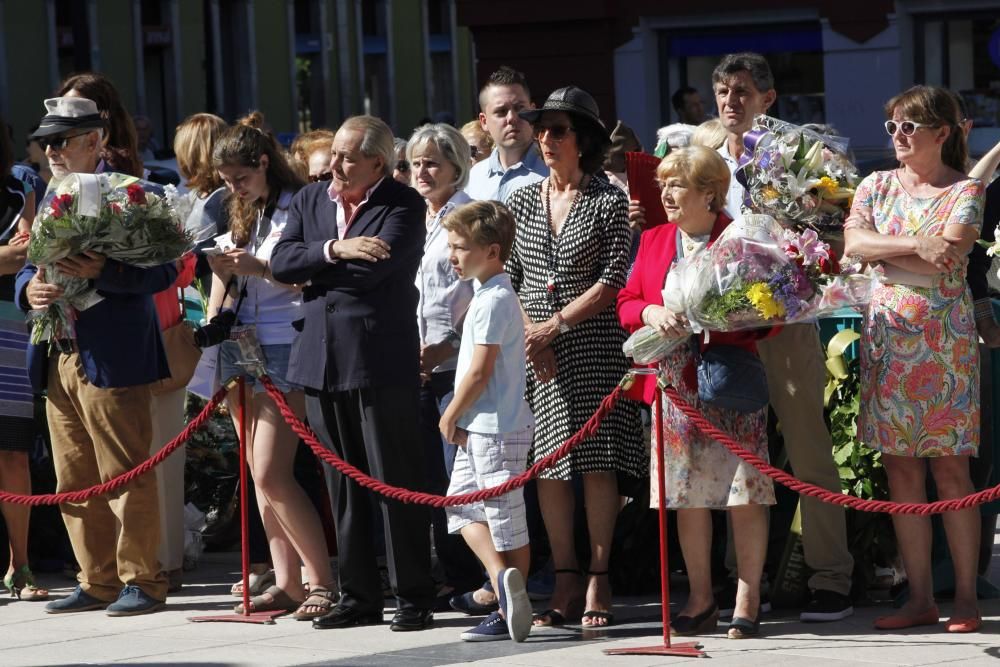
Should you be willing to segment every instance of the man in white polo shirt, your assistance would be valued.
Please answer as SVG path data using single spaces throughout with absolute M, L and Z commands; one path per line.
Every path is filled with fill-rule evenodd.
M 510 67 L 502 66 L 490 76 L 481 90 L 479 98 L 481 109 L 479 119 L 483 128 L 492 137 L 495 147 L 488 158 L 476 164 L 471 170 L 466 192 L 473 200 L 493 200 L 505 203 L 510 194 L 521 187 L 540 181 L 548 175 L 548 170 L 536 148 L 531 125 L 517 114 L 521 111 L 534 108 L 524 75 Z
M 766 369 L 771 404 L 777 415 L 794 474 L 800 479 L 840 492 L 839 474 L 832 457 L 832 441 L 824 420 L 823 392 L 826 373 L 822 349 L 816 324 L 787 325 L 776 335 L 758 342 L 758 351 Z M 847 547 L 845 514 L 842 508 L 804 497 L 801 504 L 805 561 L 814 573 L 809 581 L 811 600 L 801 614 L 800 620 L 818 622 L 839 620 L 851 615 L 854 611 L 849 596 L 852 582 L 853 559 Z M 717 150 L 734 173 L 743 150 L 743 135 L 750 130 L 755 116 L 766 112 L 776 99 L 773 75 L 765 58 L 755 52 L 726 55 L 713 71 L 712 81 L 719 117 L 727 133 L 726 142 Z M 730 183 L 726 210 L 734 219 L 740 217 L 745 191 L 734 175 Z M 731 602 L 720 601 L 720 607 L 731 606 Z

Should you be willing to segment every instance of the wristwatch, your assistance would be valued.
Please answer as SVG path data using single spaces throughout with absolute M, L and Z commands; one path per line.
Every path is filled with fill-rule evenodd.
M 459 350 L 461 346 L 461 337 L 455 330 L 451 329 L 446 334 L 445 341 L 449 343 L 454 350 Z
M 558 330 L 560 334 L 568 333 L 571 329 L 570 325 L 568 324 L 560 311 L 556 313 L 556 317 L 558 322 Z

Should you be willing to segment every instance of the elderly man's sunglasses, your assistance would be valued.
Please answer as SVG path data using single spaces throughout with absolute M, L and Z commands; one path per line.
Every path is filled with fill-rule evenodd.
M 917 122 L 908 120 L 904 120 L 899 122 L 887 120 L 884 125 L 887 132 L 890 136 L 895 135 L 897 129 L 906 137 L 912 136 L 919 128 L 935 128 L 935 125 Z
M 66 148 L 70 141 L 78 137 L 87 135 L 90 132 L 84 132 L 71 135 L 63 135 L 51 137 L 39 137 L 36 140 L 43 151 L 47 150 L 50 146 L 55 151 L 60 151 Z

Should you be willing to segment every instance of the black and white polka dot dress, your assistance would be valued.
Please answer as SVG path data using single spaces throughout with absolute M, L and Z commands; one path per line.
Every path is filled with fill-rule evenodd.
M 506 267 L 527 313 L 535 322 L 547 320 L 598 282 L 620 290 L 626 284 L 632 235 L 627 222 L 628 200 L 622 191 L 599 178 L 591 178 L 562 226 L 558 239 L 551 234 L 544 206 L 544 181 L 521 188 L 512 194 L 507 203 L 518 224 L 513 253 Z M 618 322 L 613 302 L 603 312 L 556 337 L 552 344 L 557 360 L 557 377 L 545 385 L 536 381 L 529 367 L 526 394 L 537 424 L 529 464 L 552 452 L 584 425 L 607 395 L 613 390 L 631 366 L 621 350 L 626 334 Z M 595 436 L 584 441 L 565 460 L 542 474 L 542 478 L 568 480 L 573 473 L 614 472 L 633 478 L 646 476 L 648 463 L 641 437 L 638 403 L 623 399 L 601 425 Z

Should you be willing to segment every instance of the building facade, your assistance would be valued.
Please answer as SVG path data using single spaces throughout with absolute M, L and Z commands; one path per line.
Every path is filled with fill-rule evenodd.
M 860 156 L 885 150 L 888 142 L 882 127 L 884 102 L 913 83 L 942 85 L 961 92 L 980 131 L 975 136 L 983 145 L 1000 140 L 1000 0 L 873 0 L 854 2 L 766 0 L 656 1 L 553 0 L 544 4 L 512 0 L 500 11 L 476 0 L 458 0 L 459 22 L 470 27 L 475 40 L 480 78 L 501 61 L 517 66 L 527 74 L 537 103 L 554 87 L 574 83 L 594 93 L 607 124 L 619 119 L 634 127 L 647 148 L 652 146 L 656 129 L 678 119 L 669 102 L 673 92 L 686 85 L 699 90 L 708 110 L 713 110 L 710 73 L 723 54 L 747 50 L 764 53 L 773 68 L 779 97 L 773 113 L 792 122 L 827 122 L 852 140 L 852 147 Z
M 61 80 L 71 73 L 91 70 L 103 72 L 115 82 L 129 111 L 150 117 L 158 144 L 169 147 L 176 124 L 192 113 L 207 111 L 232 120 L 254 108 L 263 111 L 270 125 L 283 139 L 315 127 L 336 127 L 346 116 L 367 112 L 381 116 L 403 137 L 421 120 L 443 112 L 461 121 L 475 111 L 472 44 L 468 30 L 457 26 L 455 0 L 0 0 L 0 113 L 13 127 L 17 146 L 43 113 L 42 100 L 52 95 Z

